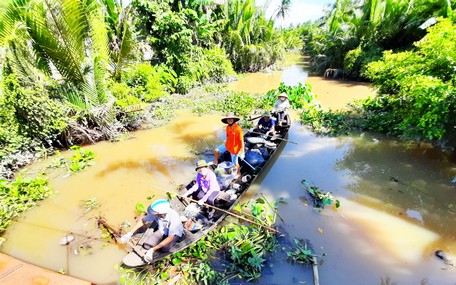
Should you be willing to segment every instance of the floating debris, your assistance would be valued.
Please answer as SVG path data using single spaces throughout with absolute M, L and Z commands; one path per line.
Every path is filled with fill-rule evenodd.
M 413 210 L 407 209 L 406 213 L 408 217 L 415 219 L 421 222 L 422 223 L 424 222 L 423 218 L 420 212 Z
M 335 208 L 339 208 L 340 204 L 339 200 L 334 199 L 331 192 L 322 193 L 317 186 L 310 186 L 310 183 L 306 180 L 305 179 L 301 181 L 302 186 L 304 186 L 306 190 L 310 195 L 313 201 L 314 207 L 323 209 L 325 205 L 330 205 L 334 203 L 335 207 Z
M 435 250 L 435 256 L 442 260 L 447 265 L 454 266 L 454 265 L 451 260 L 446 254 L 445 252 L 441 250 L 437 250 L 436 252 Z
M 59 244 L 63 246 L 68 244 L 74 240 L 75 239 L 74 236 L 70 235 L 68 235 L 66 236 L 61 239 L 60 238 Z

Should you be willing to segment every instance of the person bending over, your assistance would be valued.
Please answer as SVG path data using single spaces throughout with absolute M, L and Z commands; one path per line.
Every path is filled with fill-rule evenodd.
M 144 257 L 145 261 L 151 262 L 153 258 L 153 253 L 158 250 L 162 252 L 168 252 L 175 243 L 183 236 L 184 232 L 183 226 L 179 215 L 175 210 L 171 208 L 169 201 L 162 199 L 158 199 L 151 204 L 147 209 L 147 215 L 128 232 L 121 237 L 121 241 L 123 244 L 127 243 L 135 232 L 143 226 L 152 223 L 156 223 L 158 226 L 157 230 L 147 238 L 143 245 L 144 249 L 148 249 Z

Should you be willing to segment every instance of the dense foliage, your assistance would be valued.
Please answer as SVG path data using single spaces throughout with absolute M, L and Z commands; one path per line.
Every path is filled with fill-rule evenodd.
M 452 7 L 455 5 L 455 1 L 421 0 L 403 0 L 399 1 L 387 0 L 365 0 L 361 1 L 343 0 L 337 0 L 320 21 L 307 26 L 303 34 L 305 44 L 303 51 L 311 56 L 312 68 L 321 75 L 329 69 L 338 69 L 337 77 L 342 77 L 358 79 L 366 79 L 363 68 L 367 63 L 377 60 L 385 50 L 402 50 L 411 47 L 414 42 L 421 39 L 426 33 L 425 28 L 435 21 L 435 17 L 453 17 Z
M 0 159 L 14 162 L 17 155 L 24 155 L 35 148 L 46 148 L 88 143 L 108 139 L 113 140 L 123 131 L 138 128 L 150 115 L 136 111 L 146 109 L 145 105 L 161 101 L 174 93 L 187 93 L 191 88 L 213 82 L 221 83 L 231 80 L 236 76 L 233 67 L 238 71 L 256 71 L 276 64 L 283 56 L 284 46 L 281 36 L 273 27 L 273 21 L 265 19 L 263 10 L 255 6 L 253 0 L 239 0 L 218 4 L 208 1 L 136 0 L 122 7 L 121 1 L 109 0 L 96 1 L 62 0 L 8 0 L 0 6 L 0 32 L 2 83 L 3 91 L 0 95 Z M 166 117 L 169 113 L 162 109 L 161 116 Z M 11 173 L 7 173 L 4 177 L 11 178 Z
M 317 130 L 328 133 L 348 132 L 352 129 L 371 130 L 383 132 L 415 140 L 426 139 L 430 140 L 450 139 L 455 133 L 454 126 L 456 122 L 456 100 L 454 70 L 456 66 L 456 53 L 455 38 L 456 25 L 449 20 L 441 19 L 438 23 L 428 29 L 428 34 L 413 45 L 416 47 L 412 50 L 396 53 L 390 51 L 384 52 L 382 59 L 366 66 L 366 76 L 373 81 L 373 86 L 378 88 L 378 96 L 364 100 L 353 105 L 354 111 L 347 111 L 343 113 L 325 112 L 317 107 L 306 110 L 302 115 L 302 119 L 310 124 Z
M 36 205 L 37 202 L 47 197 L 51 191 L 47 184 L 47 179 L 40 176 L 33 179 L 23 178 L 21 176 L 17 176 L 15 181 L 11 183 L 5 180 L 0 180 L 0 233 L 4 232 L 14 218 L 18 216 L 19 214 Z

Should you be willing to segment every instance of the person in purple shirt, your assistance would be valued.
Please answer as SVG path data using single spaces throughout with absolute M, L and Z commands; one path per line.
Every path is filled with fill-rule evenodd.
M 225 200 L 229 198 L 229 195 L 224 192 L 220 191 L 220 187 L 217 180 L 216 176 L 214 172 L 208 168 L 208 163 L 204 160 L 199 160 L 196 165 L 196 169 L 197 173 L 196 180 L 195 184 L 184 193 L 183 196 L 187 196 L 191 195 L 191 199 L 198 200 L 199 205 L 206 203 L 213 205 L 216 199 L 221 199 Z

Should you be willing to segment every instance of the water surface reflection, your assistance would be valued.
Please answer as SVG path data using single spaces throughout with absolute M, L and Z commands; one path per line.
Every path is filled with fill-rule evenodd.
M 360 136 L 332 138 L 315 136 L 296 122 L 291 129 L 289 139 L 299 144 L 287 144 L 276 161 L 249 192 L 249 197 L 261 197 L 262 193 L 272 200 L 286 199 L 287 205 L 280 204 L 279 211 L 285 222 L 277 221 L 284 236 L 280 241 L 284 247 L 296 238 L 309 240 L 317 254 L 328 254 L 321 258 L 320 273 L 321 284 L 379 284 L 387 279 L 400 284 L 422 284 L 455 285 L 456 269 L 445 265 L 432 254 L 437 249 L 443 249 L 456 260 L 456 201 L 455 188 L 456 166 L 435 149 L 425 145 L 408 145 L 393 139 L 365 134 Z M 114 268 L 126 253 L 123 247 L 113 244 L 103 246 L 96 224 L 96 216 L 102 214 L 112 223 L 118 225 L 127 220 L 133 224 L 135 215 L 134 209 L 137 202 L 148 203 L 147 196 L 165 197 L 163 192 L 156 192 L 152 185 L 171 190 L 176 184 L 187 182 L 194 174 L 193 162 L 202 157 L 193 154 L 195 150 L 209 148 L 220 143 L 224 125 L 220 121 L 221 116 L 195 116 L 187 112 L 179 115 L 173 122 L 162 128 L 134 133 L 131 139 L 115 143 L 104 142 L 88 147 L 96 153 L 96 165 L 69 177 L 64 173 L 54 172 L 50 174 L 50 183 L 57 193 L 12 225 L 4 236 L 7 240 L 1 251 L 16 257 L 56 271 L 62 269 L 68 274 L 100 284 L 118 283 L 118 273 Z M 349 97 L 365 97 L 372 94 L 367 85 L 339 82 L 310 77 L 298 66 L 289 82 L 305 80 L 312 84 L 319 99 L 331 108 L 342 108 Z M 284 252 L 279 249 L 258 284 L 312 284 L 312 274 L 310 269 L 288 263 Z M 300 182 L 304 178 L 324 191 L 330 191 L 342 202 L 339 210 L 329 209 L 319 212 L 314 211 Z M 280 72 L 258 75 L 237 82 L 237 90 L 248 88 L 260 93 L 276 88 L 283 78 Z M 81 201 L 96 197 L 101 207 L 86 214 L 80 206 Z M 70 232 L 77 237 L 76 242 L 66 247 L 58 245 L 59 239 Z M 32 167 L 31 171 L 49 163 L 48 161 Z
M 450 178 L 454 176 L 454 165 L 441 154 L 425 145 L 407 145 L 385 137 L 368 135 L 334 138 L 316 136 L 295 124 L 288 139 L 299 142 L 299 145 L 287 144 L 281 155 L 261 184 L 261 191 L 274 200 L 284 198 L 288 203 L 280 207 L 280 214 L 286 222 L 281 225 L 286 235 L 282 242 L 291 244 L 294 238 L 308 239 L 317 253 L 328 255 L 321 258 L 323 264 L 319 267 L 321 284 L 381 284 L 382 279 L 401 284 L 440 284 L 455 285 L 456 268 L 446 266 L 434 256 L 434 250 L 443 249 L 454 257 L 456 256 L 456 216 L 451 207 L 456 204 L 455 187 Z M 279 251 L 270 270 L 261 280 L 261 284 L 287 284 L 305 282 L 312 284 L 311 270 L 303 271 L 299 265 L 291 265 L 286 262 L 286 256 Z M 341 202 L 341 208 L 337 210 L 331 208 L 318 212 L 313 210 L 304 189 L 299 183 L 304 178 L 325 191 L 331 191 Z

